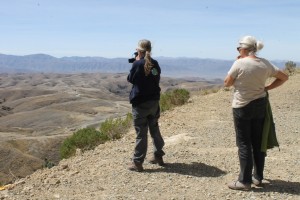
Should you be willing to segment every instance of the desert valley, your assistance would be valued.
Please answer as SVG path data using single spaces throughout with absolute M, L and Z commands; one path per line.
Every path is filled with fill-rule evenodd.
M 0 183 L 6 184 L 18 178 L 26 176 L 43 167 L 45 158 L 56 164 L 59 162 L 59 148 L 63 140 L 78 130 L 85 127 L 93 127 L 97 128 L 105 119 L 123 116 L 131 111 L 131 106 L 128 101 L 128 96 L 131 86 L 126 80 L 127 74 L 121 73 L 89 73 L 67 74 L 39 73 L 16 73 L 10 74 L 4 73 L 0 75 L 0 176 Z M 199 78 L 171 78 L 163 77 L 161 83 L 162 92 L 175 88 L 185 88 L 191 92 L 195 92 L 214 87 L 219 87 L 223 80 L 217 79 L 210 81 Z

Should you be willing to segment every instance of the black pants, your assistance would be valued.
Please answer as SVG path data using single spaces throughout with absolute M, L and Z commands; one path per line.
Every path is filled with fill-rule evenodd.
M 258 180 L 262 180 L 265 161 L 265 153 L 261 151 L 261 147 L 262 133 L 265 115 L 266 107 L 266 98 L 260 98 L 253 101 L 241 108 L 233 108 L 233 113 L 234 121 L 236 136 L 236 141 L 238 149 L 239 160 L 240 164 L 240 172 L 238 180 L 243 183 L 252 183 L 252 171 L 254 167 L 253 176 Z
M 161 135 L 158 123 L 158 120 L 160 116 L 160 112 L 159 101 L 156 101 L 148 101 L 138 105 L 132 107 L 132 111 L 133 115 L 134 125 L 136 132 L 136 144 L 134 153 L 133 157 L 133 161 L 140 163 L 143 163 L 147 153 L 148 139 L 148 128 L 152 139 L 154 152 L 154 156 L 161 157 L 166 154 L 163 152 L 164 141 Z

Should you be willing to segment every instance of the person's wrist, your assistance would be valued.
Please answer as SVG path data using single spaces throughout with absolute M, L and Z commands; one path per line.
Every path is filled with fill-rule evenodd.
M 267 85 L 264 89 L 264 91 L 268 91 L 268 87 Z

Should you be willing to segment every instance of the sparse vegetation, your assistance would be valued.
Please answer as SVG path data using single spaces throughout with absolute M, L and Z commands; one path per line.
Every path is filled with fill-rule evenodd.
M 62 159 L 71 157 L 71 156 L 75 155 L 76 151 L 77 147 L 78 148 L 84 151 L 84 150 L 88 150 L 92 149 L 96 146 L 108 140 L 108 137 L 95 129 L 96 128 L 83 128 L 85 129 L 81 129 L 76 132 L 70 137 L 65 140 L 62 145 L 60 149 L 60 156 Z
M 126 117 L 127 118 L 118 118 L 114 119 L 110 118 L 106 120 L 101 124 L 100 131 L 102 133 L 106 136 L 107 136 L 109 140 L 120 139 L 123 134 L 127 132 L 127 131 L 130 127 L 132 123 L 132 114 L 130 113 L 128 113 Z
M 94 149 L 97 146 L 107 141 L 121 138 L 122 134 L 126 133 L 130 126 L 132 122 L 132 115 L 128 113 L 126 117 L 124 118 L 108 119 L 104 121 L 101 125 L 100 130 L 96 130 L 95 128 L 87 128 L 81 129 L 76 132 L 70 137 L 65 140 L 62 145 L 60 149 L 60 156 L 63 160 L 63 158 L 68 158 L 76 154 L 76 149 L 81 149 L 82 151 Z
M 230 87 L 224 87 L 223 90 L 227 92 L 228 91 L 230 91 Z
M 219 88 L 211 88 L 209 89 L 205 89 L 201 90 L 201 95 L 207 95 L 213 93 L 215 93 L 219 91 Z
M 49 169 L 55 166 L 55 164 L 51 161 L 47 159 L 49 158 L 45 158 L 44 161 L 44 168 L 49 168 Z
M 60 151 L 60 155 L 61 159 L 68 158 L 76 154 L 76 149 L 79 149 L 83 151 L 88 150 L 94 149 L 98 145 L 110 140 L 120 139 L 124 133 L 126 133 L 132 124 L 132 114 L 128 113 L 125 118 L 110 118 L 101 123 L 99 131 L 94 128 L 87 128 L 81 129 L 76 132 L 71 136 L 65 140 L 61 146 Z M 161 99 L 160 104 L 162 112 L 163 111 L 167 110 L 176 106 L 185 104 L 188 100 L 190 96 L 189 90 L 181 89 L 176 89 L 161 95 Z
M 185 89 L 174 89 L 176 90 L 169 91 L 161 95 L 160 102 L 160 107 L 162 112 L 163 112 L 172 108 L 176 106 L 182 105 L 186 103 L 190 97 L 190 92 Z
M 216 85 L 212 87 L 200 88 L 199 90 L 195 91 L 192 92 L 193 95 L 206 95 L 214 93 L 216 93 L 221 90 L 228 91 L 230 91 L 230 87 L 224 87 L 224 86 L 220 84 L 221 85 Z
M 233 135 L 234 130 L 229 102 L 232 97 L 231 92 L 220 92 L 204 96 L 190 92 L 194 101 L 177 109 L 162 114 L 161 123 L 161 132 L 167 144 L 165 160 L 167 167 L 161 167 L 157 165 L 152 165 L 147 162 L 153 152 L 150 142 L 147 156 L 144 167 L 145 173 L 128 172 L 127 167 L 130 161 L 134 144 L 133 135 L 130 135 L 108 145 L 100 145 L 104 148 L 97 148 L 92 152 L 74 159 L 66 160 L 50 170 L 39 170 L 34 174 L 16 181 L 13 189 L 0 192 L 4 199 L 51 199 L 60 198 L 79 199 L 83 197 L 115 198 L 119 197 L 137 199 L 144 197 L 155 200 L 158 196 L 154 191 L 161 191 L 159 199 L 175 199 L 179 197 L 191 199 L 201 195 L 209 199 L 240 199 L 246 197 L 257 199 L 298 199 L 299 195 L 299 166 L 294 162 L 299 160 L 297 150 L 299 146 L 298 142 L 300 124 L 298 123 L 299 95 L 300 73 L 290 77 L 290 79 L 283 86 L 271 91 L 274 108 L 279 108 L 283 105 L 290 105 L 287 113 L 280 109 L 274 109 L 278 131 L 282 142 L 289 145 L 284 152 L 275 149 L 271 150 L 272 157 L 268 161 L 266 168 L 267 182 L 263 182 L 265 187 L 256 188 L 252 186 L 250 193 L 237 192 L 227 189 L 226 183 L 231 180 L 235 173 L 239 170 L 237 164 L 236 147 Z M 190 186 L 200 181 L 196 188 Z M 201 159 L 195 158 L 195 155 L 202 155 Z M 177 182 L 169 187 L 172 180 Z M 141 190 L 136 189 L 140 184 Z
M 285 73 L 287 73 L 289 75 L 293 75 L 296 71 L 296 63 L 293 62 L 293 61 L 289 61 L 285 63 L 285 70 L 284 68 Z

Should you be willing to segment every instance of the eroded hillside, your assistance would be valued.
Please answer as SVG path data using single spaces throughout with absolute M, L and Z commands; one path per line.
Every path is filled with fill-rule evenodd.
M 88 126 L 98 127 L 102 121 L 108 118 L 122 116 L 129 112 L 131 107 L 128 101 L 128 97 L 131 86 L 126 79 L 127 74 L 107 74 L 103 73 L 85 74 L 54 74 L 38 73 L 34 74 L 0 74 L 0 145 L 0 183 L 4 184 L 32 173 L 44 165 L 45 157 L 55 163 L 59 162 L 59 147 L 64 138 L 70 135 L 77 130 Z M 163 78 L 161 86 L 163 91 L 175 88 L 185 88 L 189 90 L 199 90 L 208 87 L 213 87 L 218 84 L 218 80 L 208 81 L 204 79 L 196 78 L 183 79 Z
M 300 91 L 299 87 L 300 81 L 299 74 L 293 76 L 282 86 L 269 92 L 280 148 L 269 150 L 266 160 L 265 175 L 263 182 L 263 187 L 255 187 L 253 184 L 250 192 L 235 191 L 227 188 L 227 183 L 237 179 L 239 168 L 233 125 L 231 107 L 232 91 L 219 90 L 219 92 L 207 95 L 193 95 L 188 104 L 173 109 L 162 114 L 160 121 L 161 132 L 165 140 L 165 157 L 166 167 L 162 167 L 148 163 L 152 153 L 152 147 L 149 143 L 149 149 L 144 166 L 145 171 L 141 173 L 126 170 L 133 152 L 135 137 L 135 133 L 132 128 L 122 139 L 99 145 L 95 150 L 84 152 L 78 151 L 76 156 L 60 162 L 58 166 L 48 169 L 39 170 L 26 178 L 17 180 L 9 189 L 0 192 L 2 199 L 18 200 L 25 199 L 134 199 L 259 199 L 263 200 L 280 199 L 289 199 L 294 200 L 299 199 L 300 178 L 299 163 L 300 157 L 299 136 L 300 126 L 299 122 L 300 110 L 299 102 L 300 98 Z

